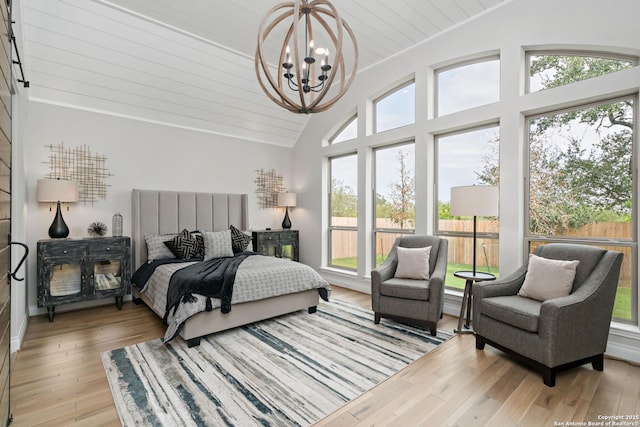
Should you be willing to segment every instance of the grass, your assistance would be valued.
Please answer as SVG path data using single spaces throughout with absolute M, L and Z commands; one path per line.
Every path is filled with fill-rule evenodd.
M 613 313 L 614 318 L 625 320 L 631 320 L 631 294 L 630 283 L 619 282 L 616 294 Z M 468 271 L 472 269 L 472 265 L 452 263 L 447 264 L 447 271 L 445 281 L 447 287 L 463 290 L 465 285 L 465 280 L 455 277 L 453 272 L 464 270 Z M 332 260 L 333 265 L 339 267 L 355 270 L 357 267 L 357 257 L 350 257 L 348 258 L 341 258 Z M 377 260 L 377 265 L 381 264 L 384 260 L 383 255 L 378 255 Z M 490 272 L 498 276 L 497 268 L 492 268 Z M 488 272 L 486 268 L 479 268 L 478 271 Z

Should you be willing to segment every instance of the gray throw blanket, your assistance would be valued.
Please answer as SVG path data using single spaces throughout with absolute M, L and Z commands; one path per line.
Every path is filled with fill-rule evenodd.
M 231 303 L 236 273 L 240 265 L 247 257 L 256 254 L 251 252 L 243 252 L 231 257 L 212 258 L 178 270 L 172 276 L 169 283 L 164 321 L 166 323 L 170 310 L 176 311 L 180 303 L 192 303 L 197 300 L 192 294 L 199 294 L 207 297 L 206 306 L 206 311 L 212 311 L 211 298 L 221 298 L 221 313 L 227 313 L 231 311 Z

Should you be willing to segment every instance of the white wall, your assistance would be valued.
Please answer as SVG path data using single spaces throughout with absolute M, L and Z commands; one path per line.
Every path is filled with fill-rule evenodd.
M 488 123 L 500 123 L 501 148 L 500 260 L 501 274 L 507 274 L 519 266 L 524 260 L 524 204 L 523 173 L 524 117 L 530 114 L 620 95 L 637 93 L 640 85 L 640 67 L 557 89 L 528 95 L 524 93 L 524 53 L 527 48 L 577 48 L 640 55 L 640 2 L 630 0 L 618 1 L 613 9 L 603 10 L 602 3 L 594 0 L 535 1 L 513 0 L 469 22 L 446 32 L 358 74 L 350 91 L 330 110 L 312 117 L 294 148 L 294 190 L 298 193 L 297 224 L 301 231 L 301 261 L 320 269 L 331 282 L 368 292 L 371 266 L 370 233 L 359 232 L 359 259 L 363 260 L 356 274 L 336 271 L 325 267 L 327 254 L 327 219 L 322 207 L 326 205 L 327 157 L 352 152 L 358 152 L 360 166 L 370 164 L 371 148 L 384 143 L 416 139 L 416 233 L 431 233 L 434 228 L 434 203 L 432 195 L 435 182 L 434 135 Z M 433 119 L 434 69 L 491 54 L 499 54 L 501 58 L 501 102 Z M 400 83 L 416 77 L 416 124 L 380 134 L 371 133 L 371 100 Z M 639 335 L 637 326 L 618 325 L 612 331 L 610 344 L 616 345 L 615 354 L 640 361 L 638 342 Z M 327 138 L 357 110 L 359 118 L 359 139 L 331 146 L 323 146 L 323 138 Z M 362 168 L 359 172 L 358 195 L 371 195 L 371 176 Z M 359 228 L 366 231 L 371 220 L 370 207 L 360 201 Z M 449 295 L 447 308 L 453 315 L 459 309 L 459 297 Z
M 46 312 L 36 307 L 36 241 L 48 238 L 48 229 L 55 213 L 49 211 L 49 205 L 36 202 L 37 180 L 43 178 L 49 171 L 48 158 L 50 151 L 47 145 L 64 143 L 65 148 L 79 147 L 86 144 L 92 153 L 106 156 L 106 166 L 113 175 L 105 180 L 108 185 L 106 200 L 91 204 L 76 203 L 71 205 L 69 211 L 63 210 L 63 215 L 70 229 L 70 237 L 86 236 L 88 224 L 95 221 L 102 221 L 111 229 L 112 214 L 119 212 L 124 216 L 124 235 L 131 232 L 131 190 L 135 188 L 191 191 L 245 193 L 249 195 L 249 224 L 252 229 L 278 228 L 284 215 L 281 209 L 260 209 L 257 202 L 255 181 L 257 169 L 274 170 L 283 175 L 285 186 L 290 187 L 291 171 L 291 149 L 149 123 L 37 102 L 29 102 L 24 150 L 27 154 L 26 176 L 27 240 L 33 254 L 29 257 L 27 285 L 29 293 L 28 304 L 31 314 Z M 78 303 L 57 307 L 57 312 L 86 305 Z

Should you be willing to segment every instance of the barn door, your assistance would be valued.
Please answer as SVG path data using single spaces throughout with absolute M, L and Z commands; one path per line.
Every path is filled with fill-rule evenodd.
M 9 389 L 10 385 L 10 321 L 11 317 L 10 296 L 10 286 L 11 248 L 10 243 L 11 221 L 11 134 L 12 54 L 9 33 L 9 14 L 6 0 L 0 0 L 0 8 L 2 15 L 2 22 L 0 26 L 0 425 L 7 425 L 10 421 Z

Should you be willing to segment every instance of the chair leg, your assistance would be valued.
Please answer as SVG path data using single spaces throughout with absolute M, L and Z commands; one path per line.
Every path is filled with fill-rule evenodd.
M 556 371 L 554 368 L 544 367 L 542 369 L 543 381 L 546 386 L 551 387 L 555 387 L 556 377 Z
M 483 338 L 480 336 L 476 334 L 475 336 L 476 340 L 476 344 L 475 345 L 477 350 L 483 350 L 485 346 L 485 342 Z
M 436 336 L 437 334 L 437 323 L 435 322 L 428 322 L 427 325 L 428 329 L 429 328 L 431 336 Z
M 375 324 L 379 324 L 381 319 L 381 317 L 379 313 L 378 312 L 374 312 L 374 322 Z
M 603 353 L 598 355 L 594 356 L 591 363 L 594 370 L 599 371 L 603 371 L 604 367 L 604 357 Z

